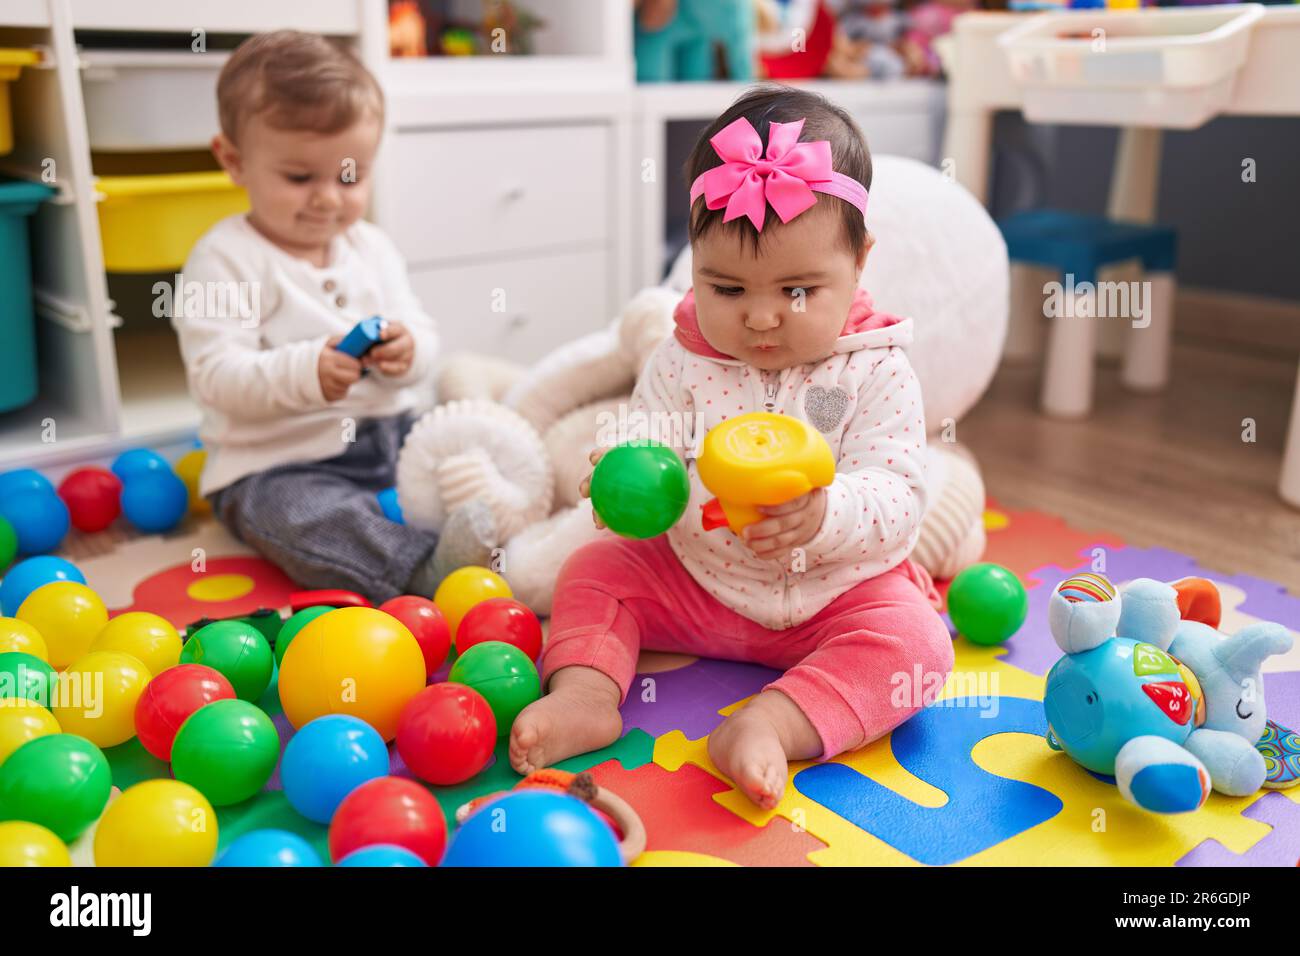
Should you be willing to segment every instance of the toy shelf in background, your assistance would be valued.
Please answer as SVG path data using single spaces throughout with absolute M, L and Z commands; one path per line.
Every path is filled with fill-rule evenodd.
M 547 23 L 525 6 L 513 0 L 388 0 L 389 55 L 394 58 L 413 58 L 435 56 L 459 57 L 497 54 L 520 55 L 536 55 L 535 32 Z
M 723 78 L 735 81 L 810 79 L 820 77 L 851 80 L 940 75 L 941 64 L 931 44 L 949 31 L 954 16 L 980 6 L 975 0 L 716 0 L 636 0 L 635 49 L 639 82 L 706 81 Z

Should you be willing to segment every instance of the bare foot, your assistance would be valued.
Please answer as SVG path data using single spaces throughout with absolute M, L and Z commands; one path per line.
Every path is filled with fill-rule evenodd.
M 609 746 L 620 737 L 622 722 L 618 707 L 621 695 L 618 684 L 602 673 L 590 667 L 571 666 L 560 669 L 550 679 L 548 693 L 522 710 L 513 723 L 508 750 L 511 766 L 518 773 L 525 775 L 576 755 Z
M 740 710 L 730 716 L 708 737 L 708 752 L 711 760 L 752 802 L 765 809 L 775 809 L 783 795 L 788 775 L 788 759 L 809 759 L 820 754 L 822 749 L 820 737 L 794 702 L 779 691 L 765 691 Z

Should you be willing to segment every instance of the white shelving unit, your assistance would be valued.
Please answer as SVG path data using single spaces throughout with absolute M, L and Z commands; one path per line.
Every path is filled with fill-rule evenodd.
M 648 158 L 675 181 L 679 171 L 665 168 L 669 123 L 708 120 L 745 88 L 731 83 L 635 85 L 631 0 L 531 0 L 526 5 L 543 18 L 532 55 L 389 59 L 386 0 L 222 0 L 6 0 L 0 12 L 0 45 L 40 47 L 49 53 L 41 68 L 25 70 L 14 88 L 17 149 L 0 168 L 31 174 L 47 157 L 55 160 L 62 196 L 40 208 L 34 227 L 35 280 L 48 306 L 40 323 L 41 395 L 32 407 L 0 417 L 0 470 L 24 464 L 46 467 L 111 453 L 124 446 L 171 443 L 193 432 L 199 417 L 187 394 L 173 335 L 167 322 L 142 315 L 135 295 L 114 304 L 104 266 L 96 206 L 94 141 L 83 95 L 88 83 L 112 83 L 114 70 L 131 68 L 132 56 L 77 49 L 78 31 L 167 33 L 184 48 L 199 29 L 209 36 L 296 27 L 350 41 L 385 87 L 387 127 L 376 174 L 372 218 L 394 238 L 408 261 L 414 287 L 441 327 L 446 352 L 472 349 L 530 362 L 567 340 L 603 326 L 637 288 L 661 279 L 667 201 L 674 201 L 662 180 L 648 188 L 641 173 Z M 850 110 L 864 125 L 873 149 L 935 161 L 943 110 L 942 87 L 932 82 L 812 84 Z M 213 99 L 189 93 L 186 109 L 208 112 L 215 133 Z M 138 66 L 162 69 L 169 54 L 140 52 Z M 208 62 L 212 83 L 222 55 L 214 50 Z M 55 442 L 42 441 L 48 419 L 55 420 Z

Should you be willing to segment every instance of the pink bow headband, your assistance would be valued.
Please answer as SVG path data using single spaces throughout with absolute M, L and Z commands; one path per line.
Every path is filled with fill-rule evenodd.
M 692 205 L 701 194 L 705 195 L 707 209 L 714 210 L 725 207 L 724 223 L 745 215 L 759 232 L 763 228 L 767 205 L 771 205 L 784 224 L 816 204 L 815 191 L 835 196 L 858 208 L 865 218 L 868 192 L 861 183 L 832 169 L 831 148 L 828 141 L 798 142 L 805 120 L 788 123 L 770 122 L 768 146 L 764 157 L 760 137 L 748 119 L 740 117 L 715 134 L 709 141 L 724 163 L 701 174 L 692 185 L 689 197 Z

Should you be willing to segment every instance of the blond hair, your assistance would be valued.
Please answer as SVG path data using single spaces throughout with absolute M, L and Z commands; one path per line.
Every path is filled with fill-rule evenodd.
M 328 135 L 349 128 L 369 112 L 383 120 L 384 98 L 377 80 L 350 51 L 320 35 L 289 29 L 251 36 L 233 52 L 219 75 L 217 86 L 218 111 L 223 134 L 235 143 L 243 123 L 255 115 L 265 115 L 267 122 L 277 129 L 317 131 Z

